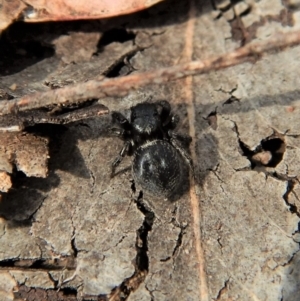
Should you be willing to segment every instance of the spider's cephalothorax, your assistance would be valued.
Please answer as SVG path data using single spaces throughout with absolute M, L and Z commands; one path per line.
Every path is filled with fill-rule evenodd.
M 182 147 L 182 142 L 186 145 L 191 142 L 190 136 L 182 136 L 173 132 L 179 121 L 179 116 L 171 114 L 171 109 L 170 104 L 166 101 L 161 101 L 153 103 L 146 102 L 138 104 L 130 109 L 130 118 L 126 119 L 121 113 L 117 112 L 112 113 L 113 122 L 119 124 L 119 128 L 113 128 L 112 131 L 125 142 L 123 147 L 118 156 L 112 164 L 112 176 L 116 168 L 120 163 L 125 155 L 134 155 L 132 167 L 133 175 L 136 182 L 144 189 L 156 195 L 165 197 L 172 200 L 176 199 L 188 188 L 189 170 L 192 166 L 191 159 Z

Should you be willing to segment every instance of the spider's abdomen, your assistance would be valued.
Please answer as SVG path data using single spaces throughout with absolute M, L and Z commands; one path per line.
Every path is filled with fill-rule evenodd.
M 138 148 L 134 154 L 134 157 L 132 167 L 135 180 L 143 189 L 148 191 L 155 195 L 165 197 L 171 200 L 175 200 L 180 195 L 188 189 L 189 183 L 189 169 L 185 161 L 181 155 L 168 141 L 162 140 L 156 140 L 147 142 Z

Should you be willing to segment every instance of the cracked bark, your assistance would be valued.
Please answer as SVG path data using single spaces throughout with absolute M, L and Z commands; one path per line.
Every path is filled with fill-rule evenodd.
M 121 100 L 106 99 L 109 109 L 127 108 L 149 97 L 170 100 L 173 110 L 181 116 L 180 130 L 194 137 L 191 152 L 195 166 L 195 181 L 190 192 L 175 203 L 167 203 L 146 193 L 140 194 L 140 187 L 134 187 L 130 171 L 131 158 L 125 158 L 117 177 L 110 179 L 110 164 L 123 143 L 106 135 L 111 123 L 109 115 L 57 126 L 35 126 L 32 130 L 50 137 L 49 176 L 45 179 L 26 178 L 19 174 L 13 179 L 13 190 L 1 201 L 0 214 L 6 216 L 7 220 L 0 219 L 0 297 L 3 291 L 11 300 L 13 287 L 17 287 L 15 298 L 34 298 L 73 300 L 77 299 L 145 301 L 152 300 L 282 300 L 294 301 L 299 294 L 300 238 L 298 225 L 300 204 L 299 165 L 299 93 L 298 89 L 299 46 L 279 53 L 268 54 L 258 61 L 250 62 L 224 70 L 154 86 L 137 85 L 138 89 Z M 39 91 L 70 83 L 67 78 L 80 82 L 121 71 L 117 64 L 132 51 L 128 58 L 133 74 L 175 65 L 193 60 L 202 60 L 231 51 L 250 39 L 266 41 L 266 37 L 279 30 L 286 32 L 299 29 L 298 12 L 293 12 L 294 28 L 281 26 L 282 9 L 287 9 L 279 0 L 272 7 L 267 0 L 248 3 L 252 10 L 244 10 L 230 5 L 224 10 L 213 9 L 209 1 L 202 6 L 176 2 L 170 7 L 168 1 L 148 12 L 151 19 L 139 14 L 136 21 L 115 20 L 126 25 L 126 32 L 134 32 L 134 40 L 144 51 L 136 51 L 130 40 L 124 43 L 104 45 L 102 51 L 88 63 L 56 67 L 57 60 L 52 57 L 21 70 L 24 80 L 32 72 L 32 76 L 26 87 L 14 73 L 4 76 L 0 87 L 6 100 L 11 93 L 27 97 L 31 89 Z M 245 36 L 232 35 L 235 24 L 226 19 L 233 8 L 236 18 L 240 9 L 239 22 L 244 22 Z M 278 17 L 271 22 L 255 23 L 259 13 Z M 15 91 L 8 90 L 15 81 L 18 87 Z M 117 49 L 112 60 L 108 56 L 113 49 Z M 3 207 L 7 201 L 15 205 Z M 82 73 L 75 73 L 80 66 Z M 43 79 L 35 81 L 38 76 Z M 49 86 L 42 85 L 47 81 Z

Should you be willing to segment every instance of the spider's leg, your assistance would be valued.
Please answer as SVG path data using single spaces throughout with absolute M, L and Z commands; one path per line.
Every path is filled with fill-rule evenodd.
M 172 115 L 171 118 L 170 122 L 167 124 L 167 128 L 170 130 L 174 130 L 177 126 L 180 120 L 180 117 L 177 115 Z
M 171 130 L 169 130 L 168 133 L 169 137 L 178 141 L 180 141 L 181 144 L 182 142 L 184 146 L 188 147 L 190 144 L 192 140 L 192 138 L 188 135 L 184 135 L 176 133 Z
M 115 174 L 115 170 L 116 168 L 121 162 L 125 156 L 127 154 L 130 147 L 130 141 L 125 141 L 125 142 L 119 154 L 113 162 L 112 165 L 111 173 L 111 177 L 113 177 Z
M 160 116 L 161 116 L 161 120 L 163 125 L 168 124 L 170 121 L 170 117 L 171 107 L 168 101 L 164 100 L 158 102 L 157 103 L 162 109 Z
M 189 140 L 189 144 L 191 141 L 191 137 L 187 136 L 182 136 L 172 132 L 173 131 L 169 131 L 168 133 L 171 139 L 170 138 L 170 143 L 177 149 L 186 161 L 187 162 L 189 166 L 193 176 L 194 176 L 194 169 L 192 160 L 188 153 L 185 150 L 180 144 L 179 141 L 183 139 L 184 141 L 185 139 Z
M 109 133 L 113 136 L 120 137 L 118 138 L 123 139 L 125 134 L 125 130 L 120 128 L 110 128 L 109 131 Z
M 131 126 L 129 122 L 121 113 L 117 112 L 112 112 L 111 117 L 112 115 L 112 119 L 114 123 L 118 123 L 124 130 L 130 130 L 131 128 Z

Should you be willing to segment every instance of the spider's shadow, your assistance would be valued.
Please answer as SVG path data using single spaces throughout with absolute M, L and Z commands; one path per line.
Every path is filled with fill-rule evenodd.
M 100 118 L 93 118 L 80 122 L 76 122 L 65 125 L 47 124 L 40 124 L 27 128 L 26 131 L 40 136 L 49 137 L 49 147 L 48 176 L 45 178 L 27 177 L 21 172 L 14 170 L 12 177 L 13 187 L 8 193 L 4 193 L 0 205 L 0 216 L 8 220 L 13 221 L 12 226 L 22 226 L 32 222 L 35 214 L 43 202 L 49 192 L 60 184 L 60 179 L 56 171 L 61 170 L 71 174 L 78 178 L 87 179 L 91 177 L 89 169 L 86 165 L 85 160 L 78 147 L 78 140 L 94 140 L 109 136 L 107 131 L 111 126 L 110 116 L 105 116 Z
M 42 204 L 47 195 L 51 190 L 59 185 L 60 181 L 59 177 L 56 173 L 56 169 L 60 169 L 71 173 L 81 178 L 88 178 L 89 174 L 83 158 L 77 146 L 77 138 L 68 130 L 68 126 L 55 125 L 51 124 L 45 124 L 27 128 L 27 131 L 37 135 L 44 136 L 49 138 L 49 153 L 50 157 L 48 163 L 48 174 L 47 178 L 28 177 L 15 169 L 12 175 L 13 186 L 8 193 L 4 193 L 2 201 L 0 203 L 0 216 L 8 220 L 15 221 L 14 226 L 22 226 L 25 221 L 31 221 L 34 215 Z
M 69 124 L 65 126 L 48 124 L 43 126 L 35 126 L 31 130 L 36 133 L 40 133 L 50 138 L 50 147 L 49 174 L 47 178 L 43 179 L 39 178 L 28 178 L 23 176 L 19 173 L 15 173 L 13 179 L 13 188 L 5 195 L 0 205 L 0 215 L 8 219 L 17 220 L 30 220 L 42 203 L 48 192 L 59 185 L 60 181 L 54 170 L 60 169 L 71 173 L 80 178 L 89 178 L 90 174 L 83 157 L 77 146 L 78 140 L 94 140 L 111 137 L 108 133 L 111 126 L 111 115 L 105 115 L 98 118 L 93 118 L 82 121 Z M 204 120 L 207 116 L 207 112 L 213 112 L 215 108 L 223 104 L 217 103 L 218 104 L 200 105 L 195 108 L 197 118 L 196 133 L 198 137 L 196 143 L 197 158 L 198 162 L 194 162 L 196 174 L 195 180 L 198 185 L 202 185 L 205 181 L 206 175 L 218 165 L 218 142 L 213 134 L 207 135 L 201 135 L 209 125 L 209 122 Z M 268 107 L 274 104 L 274 99 L 277 99 L 277 105 L 290 105 L 295 100 L 299 98 L 299 90 L 295 90 L 273 96 L 269 95 L 263 95 L 245 100 L 243 100 L 243 106 L 235 105 L 228 105 L 222 108 L 222 113 L 226 113 L 228 110 L 232 113 L 237 112 L 243 112 L 253 110 L 253 103 L 259 102 L 262 107 Z M 186 119 L 186 111 L 183 104 L 172 107 L 172 113 L 179 113 L 182 122 Z M 188 133 L 188 128 L 186 124 L 179 128 L 184 133 Z M 121 165 L 119 171 L 121 173 L 131 167 Z M 117 152 L 110 155 L 113 159 L 117 154 Z M 118 142 L 121 148 L 123 144 Z

